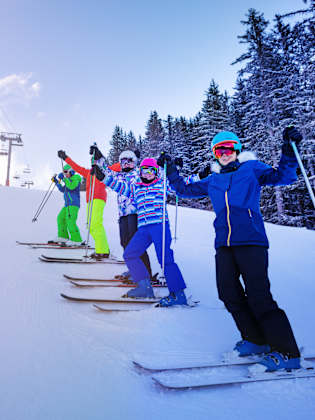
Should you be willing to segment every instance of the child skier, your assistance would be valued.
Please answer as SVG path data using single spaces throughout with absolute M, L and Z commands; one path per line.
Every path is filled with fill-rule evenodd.
M 80 231 L 76 223 L 79 209 L 80 207 L 80 193 L 81 177 L 72 170 L 70 165 L 66 164 L 63 168 L 63 172 L 58 175 L 58 180 L 55 175 L 52 180 L 56 185 L 60 192 L 64 194 L 65 205 L 59 213 L 57 217 L 58 233 L 58 238 L 53 241 L 48 241 L 51 243 L 63 243 L 67 245 L 80 245 L 82 242 Z
M 137 209 L 138 219 L 138 229 L 125 249 L 124 258 L 133 279 L 138 284 L 136 288 L 129 291 L 125 296 L 134 298 L 143 297 L 154 297 L 153 290 L 151 285 L 149 272 L 140 257 L 152 243 L 154 244 L 158 260 L 162 267 L 162 238 L 163 228 L 162 224 L 163 216 L 163 180 L 159 175 L 159 169 L 156 160 L 152 158 L 147 158 L 141 162 L 139 176 L 128 181 L 119 180 L 114 177 L 110 171 L 103 167 L 101 162 L 96 162 L 97 166 L 95 168 L 96 176 L 108 186 L 118 193 L 131 199 Z M 180 270 L 174 260 L 173 253 L 170 247 L 171 243 L 171 235 L 167 215 L 166 213 L 165 240 L 165 276 L 170 293 L 167 297 L 160 299 L 159 306 L 164 307 L 176 305 L 186 305 L 187 302 L 184 290 L 186 286 Z
M 167 160 L 167 174 L 171 185 L 181 197 L 210 197 L 216 214 L 214 225 L 216 233 L 215 243 L 216 253 L 216 275 L 219 298 L 224 302 L 226 308 L 231 314 L 243 339 L 236 344 L 235 349 L 241 357 L 256 354 L 266 354 L 261 363 L 270 371 L 281 369 L 300 369 L 300 354 L 290 324 L 284 311 L 278 307 L 271 294 L 267 270 L 268 266 L 268 241 L 259 207 L 260 191 L 262 185 L 286 185 L 296 181 L 297 162 L 289 140 L 293 140 L 297 145 L 303 137 L 294 127 L 284 129 L 283 136 L 282 156 L 277 170 L 257 160 L 251 152 L 240 153 L 242 147 L 239 139 L 233 132 L 220 132 L 213 138 L 211 146 L 214 155 L 218 162 L 212 169 L 211 175 L 197 183 L 186 185 L 177 173 L 176 167 L 168 155 L 161 155 L 160 160 L 162 165 Z M 241 274 L 245 287 L 240 282 Z
M 94 195 L 92 204 L 87 206 L 87 219 L 89 222 L 90 212 L 90 207 L 92 208 L 90 232 L 95 242 L 95 252 L 89 256 L 99 261 L 109 257 L 110 252 L 106 234 L 103 223 L 103 214 L 107 196 L 105 185 L 97 179 L 95 179 Z M 75 163 L 71 158 L 66 155 L 65 151 L 59 149 L 58 155 L 61 159 L 65 160 L 67 164 L 86 179 L 86 202 L 90 204 L 90 198 L 91 182 L 93 186 L 93 179 L 89 169 L 84 168 Z
M 138 222 L 137 209 L 135 204 L 131 198 L 124 195 L 118 194 L 117 197 L 119 216 L 118 224 L 119 222 L 120 243 L 124 250 L 137 230 L 138 226 Z M 112 176 L 119 181 L 133 182 L 138 173 L 137 168 L 137 164 L 138 158 L 135 152 L 129 150 L 125 150 L 120 154 L 118 162 L 108 168 L 111 172 Z M 107 168 L 105 163 L 105 158 L 96 146 L 91 146 L 90 153 L 94 153 L 95 159 L 103 168 Z M 149 276 L 152 280 L 152 272 L 149 257 L 146 251 L 140 257 L 146 268 L 149 274 Z M 127 280 L 131 280 L 129 271 L 122 274 L 122 276 Z

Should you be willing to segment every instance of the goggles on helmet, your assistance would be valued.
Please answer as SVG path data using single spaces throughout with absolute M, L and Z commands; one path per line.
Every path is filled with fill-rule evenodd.
M 218 158 L 222 157 L 223 154 L 226 154 L 228 156 L 232 155 L 235 151 L 233 142 L 225 142 L 217 145 L 213 148 L 213 152 L 216 158 Z
M 153 167 L 147 167 L 143 166 L 141 167 L 140 168 L 140 175 L 150 174 L 151 175 L 157 175 L 157 168 Z
M 127 164 L 134 163 L 133 159 L 131 158 L 122 158 L 121 160 L 121 164 L 123 165 Z

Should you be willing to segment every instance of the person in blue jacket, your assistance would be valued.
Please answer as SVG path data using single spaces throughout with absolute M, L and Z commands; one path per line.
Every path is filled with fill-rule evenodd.
M 291 139 L 298 145 L 303 138 L 296 128 L 291 127 L 284 130 L 283 137 L 282 155 L 277 169 L 255 159 L 254 153 L 241 151 L 242 145 L 236 134 L 226 131 L 218 133 L 212 140 L 211 148 L 217 162 L 212 168 L 212 174 L 199 182 L 187 185 L 180 177 L 174 164 L 168 155 L 162 154 L 158 161 L 160 165 L 167 161 L 167 175 L 171 186 L 179 196 L 190 198 L 210 196 L 216 216 L 214 223 L 216 256 L 216 279 L 219 298 L 224 302 L 226 308 L 231 314 L 243 339 L 237 343 L 235 349 L 241 357 L 257 354 L 265 355 L 260 362 L 270 371 L 281 369 L 300 369 L 300 353 L 288 319 L 284 311 L 279 308 L 270 291 L 270 283 L 268 277 L 268 242 L 259 205 L 261 187 L 265 185 L 288 185 L 297 179 L 296 171 L 298 163 L 290 143 Z M 239 279 L 242 275 L 244 287 Z
M 80 193 L 81 177 L 73 171 L 70 165 L 66 164 L 63 168 L 63 172 L 58 175 L 58 179 L 55 175 L 51 180 L 56 183 L 57 188 L 63 193 L 65 205 L 64 206 L 59 213 L 57 217 L 58 233 L 57 239 L 49 242 L 50 243 L 64 243 L 68 245 L 81 245 L 82 241 L 80 231 L 76 223 L 80 206 Z

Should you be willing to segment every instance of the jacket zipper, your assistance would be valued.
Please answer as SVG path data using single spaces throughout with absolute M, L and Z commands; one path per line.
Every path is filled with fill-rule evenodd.
M 225 199 L 227 210 L 227 220 L 229 232 L 228 231 L 227 242 L 227 246 L 230 246 L 231 229 L 230 216 L 230 211 L 228 199 L 227 191 L 226 189 L 225 195 Z
M 250 209 L 248 207 L 248 211 L 250 218 L 252 218 L 252 214 Z

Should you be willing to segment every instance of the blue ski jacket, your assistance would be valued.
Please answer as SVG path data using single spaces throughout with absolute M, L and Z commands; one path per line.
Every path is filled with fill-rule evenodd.
M 63 178 L 64 185 L 63 183 L 63 185 L 58 182 L 56 184 L 59 191 L 64 193 L 65 208 L 66 207 L 71 206 L 75 206 L 80 207 L 80 193 L 81 177 L 77 174 L 75 174 L 69 178 Z
M 269 185 L 278 186 L 291 184 L 297 179 L 296 170 L 298 164 L 296 158 L 282 154 L 277 170 L 255 158 L 254 154 L 250 152 L 244 152 L 239 155 L 237 160 L 222 168 L 217 163 L 216 167 L 218 171 L 198 182 L 187 185 L 179 175 L 175 167 L 168 177 L 172 188 L 182 197 L 191 198 L 210 197 L 216 215 L 214 226 L 216 234 L 215 241 L 215 248 L 226 246 L 255 245 L 269 247 L 260 208 L 260 191 L 262 186 Z

